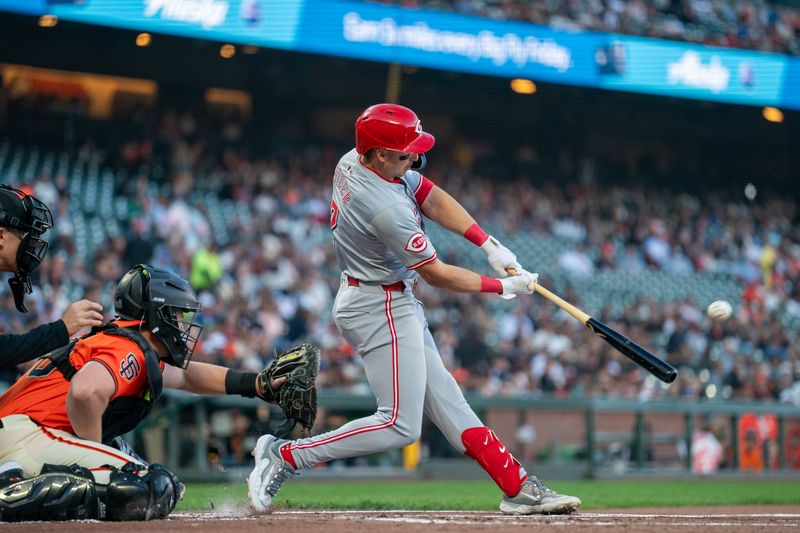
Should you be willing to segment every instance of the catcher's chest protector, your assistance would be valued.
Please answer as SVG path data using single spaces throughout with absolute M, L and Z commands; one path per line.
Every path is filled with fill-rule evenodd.
M 104 326 L 93 328 L 91 332 L 83 338 L 101 333 L 123 337 L 132 341 L 143 351 L 145 359 L 145 368 L 148 380 L 148 388 L 143 397 L 131 396 L 124 396 L 116 398 L 108 404 L 102 418 L 102 439 L 105 444 L 114 438 L 133 430 L 149 413 L 162 391 L 163 379 L 158 357 L 147 340 L 139 333 L 129 328 L 121 328 L 114 324 L 109 324 Z M 70 381 L 77 371 L 71 363 L 69 357 L 78 341 L 74 340 L 65 347 L 54 351 L 47 355 L 68 382 Z

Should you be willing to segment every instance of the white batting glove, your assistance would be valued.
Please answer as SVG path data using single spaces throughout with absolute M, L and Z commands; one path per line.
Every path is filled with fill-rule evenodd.
M 480 248 L 486 253 L 488 262 L 494 271 L 500 276 L 508 276 L 508 269 L 514 268 L 518 273 L 523 270 L 521 266 L 517 260 L 516 255 L 507 248 L 501 244 L 494 237 L 489 236 L 486 242 Z
M 504 299 L 512 299 L 518 294 L 532 294 L 535 286 L 538 280 L 538 273 L 530 273 L 520 269 L 521 274 L 507 277 L 499 280 L 503 287 L 503 292 L 500 296 Z

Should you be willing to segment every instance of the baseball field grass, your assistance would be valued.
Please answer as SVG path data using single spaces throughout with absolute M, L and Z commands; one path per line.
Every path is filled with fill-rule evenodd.
M 274 502 L 275 508 L 294 509 L 384 509 L 451 510 L 496 510 L 501 494 L 493 483 L 486 481 L 473 481 L 371 482 L 337 482 L 289 483 L 283 487 Z M 800 484 L 796 481 L 772 481 L 748 479 L 735 481 L 697 480 L 681 481 L 669 480 L 579 481 L 547 482 L 554 490 L 581 497 L 584 510 L 614 508 L 774 504 L 800 505 Z M 248 504 L 247 491 L 244 483 L 190 484 L 178 510 L 205 510 L 224 507 L 242 507 Z

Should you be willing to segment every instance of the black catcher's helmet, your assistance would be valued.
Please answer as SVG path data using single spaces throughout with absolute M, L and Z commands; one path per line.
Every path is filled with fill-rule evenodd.
M 168 270 L 140 263 L 127 272 L 117 285 L 114 298 L 115 313 L 121 320 L 143 320 L 145 328 L 157 336 L 167 348 L 169 355 L 163 359 L 171 365 L 186 369 L 204 327 L 198 323 L 200 305 L 195 293 L 188 282 L 176 274 Z
M 11 228 L 22 234 L 22 239 L 16 256 L 17 268 L 15 275 L 9 281 L 15 301 L 15 305 L 20 312 L 27 312 L 24 302 L 24 296 L 32 291 L 30 275 L 40 264 L 48 251 L 48 242 L 41 238 L 44 233 L 53 226 L 53 220 L 52 213 L 46 205 L 34 197 L 7 185 L 0 185 L 0 226 Z

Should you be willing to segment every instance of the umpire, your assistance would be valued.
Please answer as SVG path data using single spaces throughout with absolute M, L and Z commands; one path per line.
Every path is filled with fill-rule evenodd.
M 31 275 L 47 254 L 48 242 L 42 238 L 45 232 L 53 226 L 53 217 L 48 207 L 34 196 L 6 185 L 0 185 L 0 271 L 14 273 L 9 282 L 17 310 L 23 313 L 27 312 L 23 298 L 32 291 Z M 98 326 L 102 324 L 102 306 L 86 299 L 71 304 L 58 321 L 42 325 L 22 335 L 0 335 L 0 369 L 26 362 L 67 344 L 70 337 L 86 326 Z

